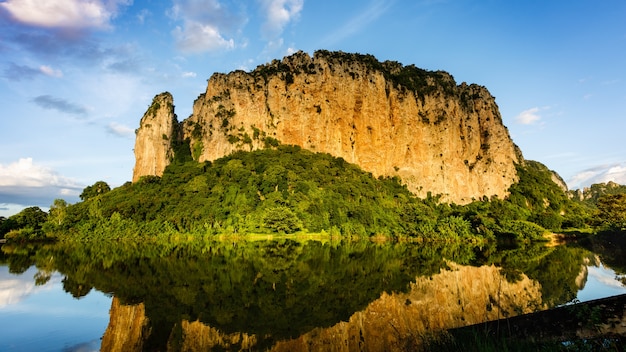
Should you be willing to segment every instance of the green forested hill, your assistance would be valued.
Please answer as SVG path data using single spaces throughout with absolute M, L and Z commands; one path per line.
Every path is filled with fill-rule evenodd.
M 68 211 L 69 223 L 74 224 L 113 217 L 139 223 L 151 222 L 183 232 L 223 232 L 227 233 L 274 232 L 292 233 L 303 230 L 311 232 L 328 231 L 365 235 L 380 233 L 397 234 L 416 231 L 408 213 L 415 213 L 415 207 L 421 207 L 420 213 L 430 217 L 432 209 L 422 204 L 396 179 L 378 179 L 341 159 L 300 149 L 295 146 L 279 146 L 275 149 L 265 149 L 252 152 L 238 152 L 210 163 L 174 162 L 165 171 L 162 177 L 149 176 L 73 206 Z
M 510 196 L 506 199 L 478 200 L 468 205 L 440 204 L 436 196 L 421 200 L 408 191 L 397 178 L 377 178 L 342 159 L 301 149 L 296 146 L 279 145 L 270 148 L 248 152 L 238 152 L 212 162 L 199 163 L 180 158 L 167 167 L 162 177 L 146 176 L 135 182 L 111 190 L 103 181 L 86 188 L 81 196 L 82 202 L 70 205 L 60 200 L 55 202 L 46 218 L 39 219 L 35 225 L 25 222 L 24 230 L 12 231 L 7 238 L 36 238 L 44 236 L 62 238 L 131 238 L 179 234 L 198 235 L 268 233 L 324 232 L 337 235 L 401 237 L 452 241 L 500 237 L 523 239 L 541 239 L 546 229 L 554 231 L 569 227 L 580 228 L 593 224 L 594 206 L 570 199 L 551 179 L 553 173 L 540 163 L 528 161 L 518 166 L 519 182 L 510 188 Z M 17 223 L 28 214 L 19 214 L 11 221 Z

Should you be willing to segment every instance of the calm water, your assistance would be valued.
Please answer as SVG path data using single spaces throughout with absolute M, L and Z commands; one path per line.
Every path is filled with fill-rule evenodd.
M 172 350 L 328 350 L 328 346 L 343 346 L 348 350 L 401 350 L 404 343 L 426 333 L 549 308 L 577 300 L 583 301 L 625 293 L 621 246 L 599 242 L 547 248 L 536 244 L 506 249 L 491 247 L 474 248 L 468 245 L 420 245 L 360 242 L 345 243 L 282 240 L 227 243 L 196 242 L 183 244 L 93 243 L 18 247 L 5 245 L 0 263 L 0 351 L 94 351 L 165 350 L 167 345 Z

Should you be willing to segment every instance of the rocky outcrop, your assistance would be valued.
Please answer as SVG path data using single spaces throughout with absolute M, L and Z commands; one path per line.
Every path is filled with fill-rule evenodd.
M 483 86 L 456 83 L 451 75 L 441 71 L 433 72 L 393 62 L 378 62 L 373 56 L 335 52 L 319 51 L 312 57 L 302 51 L 249 72 L 237 71 L 227 74 L 216 73 L 209 80 L 206 92 L 195 101 L 192 115 L 181 123 L 182 139 L 188 140 L 193 158 L 199 161 L 214 160 L 238 150 L 262 148 L 276 143 L 293 144 L 315 151 L 328 153 L 357 165 L 376 176 L 399 176 L 412 192 L 422 197 L 440 194 L 443 200 L 464 203 L 487 196 L 505 197 L 510 185 L 517 181 L 515 164 L 522 161 L 521 154 L 510 138 L 493 97 Z M 143 175 L 159 175 L 170 158 L 166 146 L 157 131 L 143 127 L 155 123 L 159 118 L 150 118 L 151 107 L 142 120 L 137 139 L 134 180 Z M 169 127 L 164 127 L 163 135 L 168 135 Z M 162 120 L 172 121 L 160 115 Z
M 141 176 L 150 175 L 161 175 L 168 164 L 172 161 L 174 154 L 172 146 L 172 141 L 178 138 L 176 134 L 178 127 L 178 121 L 174 112 L 173 98 L 171 94 L 166 92 L 155 96 L 151 105 L 142 118 L 140 122 L 140 126 L 136 133 L 136 138 L 134 152 L 136 160 L 135 166 L 133 172 L 133 182 L 137 181 Z

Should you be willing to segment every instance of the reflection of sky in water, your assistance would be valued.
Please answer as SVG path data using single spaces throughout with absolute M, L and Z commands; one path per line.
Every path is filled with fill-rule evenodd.
M 18 303 L 23 299 L 33 294 L 43 291 L 49 291 L 61 282 L 62 278 L 59 274 L 54 274 L 46 285 L 36 286 L 34 278 L 35 273 L 37 273 L 37 269 L 32 267 L 22 274 L 18 275 L 12 274 L 8 272 L 8 268 L 3 266 L 4 267 L 0 267 L 0 309 L 15 309 L 14 305 Z
M 587 281 L 586 282 L 583 289 L 579 291 L 577 296 L 579 301 L 585 301 L 622 294 L 626 293 L 626 287 L 620 282 L 616 280 L 616 273 L 611 269 L 600 264 L 599 266 L 591 266 L 587 267 L 588 271 Z
M 63 290 L 61 281 L 63 276 L 57 273 L 53 274 L 49 282 L 41 286 L 36 286 L 34 276 L 37 271 L 34 267 L 19 275 L 9 274 L 7 266 L 0 266 L 0 324 L 1 330 L 0 351 L 98 351 L 100 344 L 100 340 L 108 323 L 111 298 L 107 297 L 101 293 L 93 290 L 86 296 L 77 300 Z

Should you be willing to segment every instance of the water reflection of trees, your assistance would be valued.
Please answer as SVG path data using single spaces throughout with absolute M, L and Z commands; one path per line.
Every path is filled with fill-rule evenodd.
M 3 247 L 11 271 L 20 273 L 35 264 L 42 273 L 58 270 L 66 276 L 63 282 L 64 289 L 75 297 L 82 297 L 92 289 L 114 294 L 121 304 L 135 304 L 142 303 L 151 331 L 143 347 L 159 347 L 183 337 L 182 326 L 197 320 L 224 334 L 244 333 L 257 336 L 256 349 L 270 347 L 279 340 L 295 338 L 315 329 L 331 327 L 354 318 L 354 314 L 365 309 L 385 292 L 407 302 L 413 298 L 416 281 L 428 280 L 448 266 L 449 261 L 477 266 L 496 265 L 507 282 L 516 283 L 529 278 L 539 283 L 543 303 L 531 303 L 536 307 L 558 305 L 572 300 L 578 288 L 577 278 L 585 261 L 592 254 L 583 248 L 563 246 L 548 248 L 542 245 L 528 244 L 520 247 L 498 248 L 494 245 L 475 247 L 465 244 L 419 245 L 392 243 L 375 244 L 370 242 L 330 242 L 281 240 L 270 242 L 220 242 L 198 241 L 186 243 L 127 243 L 119 242 L 61 243 L 43 246 Z M 527 305 L 510 314 L 524 312 L 531 308 Z
M 529 243 L 491 252 L 489 256 L 482 258 L 482 262 L 488 264 L 495 264 L 501 267 L 504 274 L 509 281 L 519 280 L 523 274 L 540 283 L 543 301 L 548 307 L 552 307 L 569 302 L 576 298 L 577 291 L 581 288 L 577 278 L 585 268 L 585 264 L 594 256 L 591 252 L 577 246 L 564 246 L 547 247 L 541 243 Z

